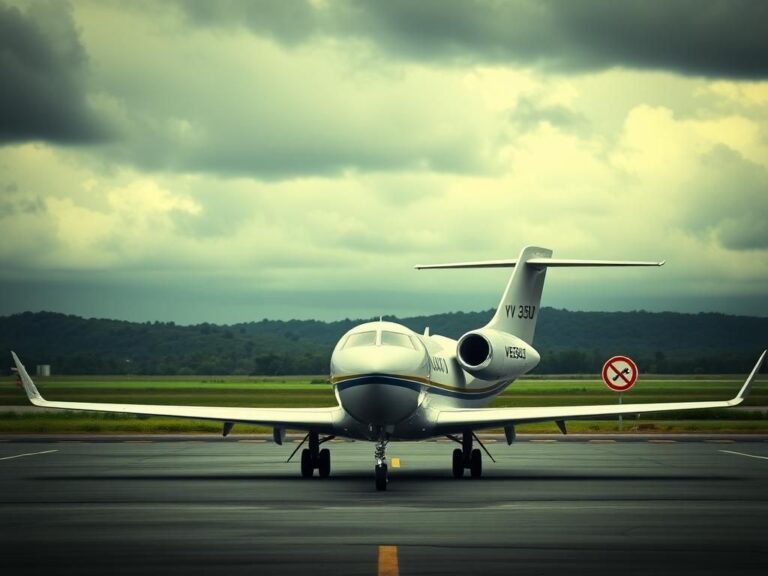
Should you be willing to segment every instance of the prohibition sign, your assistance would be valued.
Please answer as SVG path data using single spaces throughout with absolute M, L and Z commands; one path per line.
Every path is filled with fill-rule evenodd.
M 610 389 L 616 392 L 623 392 L 628 390 L 636 383 L 638 376 L 638 370 L 636 365 L 629 357 L 623 356 L 614 356 L 604 363 L 602 370 L 602 380 Z

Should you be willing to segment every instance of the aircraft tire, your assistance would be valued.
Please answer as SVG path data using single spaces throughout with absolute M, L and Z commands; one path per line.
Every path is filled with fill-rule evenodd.
M 307 478 L 312 477 L 314 469 L 311 452 L 309 449 L 303 449 L 301 456 L 301 473 L 302 477 Z
M 482 474 L 482 455 L 479 449 L 473 449 L 471 453 L 470 464 L 471 478 L 480 478 Z
M 387 488 L 388 479 L 387 476 L 387 465 L 385 464 L 375 466 L 375 482 L 377 491 L 385 491 Z
M 330 475 L 331 467 L 331 462 L 330 453 L 329 449 L 323 449 L 319 451 L 318 466 L 318 473 L 320 477 L 325 478 Z
M 464 461 L 462 449 L 458 449 L 454 449 L 452 457 L 452 473 L 454 478 L 459 478 L 463 477 L 464 471 Z

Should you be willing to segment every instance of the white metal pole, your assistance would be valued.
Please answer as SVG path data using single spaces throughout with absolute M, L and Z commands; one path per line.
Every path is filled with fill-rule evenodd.
M 619 431 L 623 431 L 623 417 L 620 413 L 619 416 Z M 618 396 L 619 396 L 618 403 L 620 407 L 622 404 L 622 399 L 623 393 L 619 391 Z

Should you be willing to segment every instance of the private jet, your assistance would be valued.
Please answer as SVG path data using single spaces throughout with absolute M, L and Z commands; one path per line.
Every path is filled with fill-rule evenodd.
M 307 433 L 288 460 L 306 443 L 301 453 L 301 476 L 329 477 L 331 470 L 331 451 L 321 445 L 336 437 L 374 442 L 374 474 L 376 490 L 386 490 L 389 481 L 386 450 L 390 441 L 413 441 L 445 436 L 460 445 L 452 452 L 452 477 L 461 478 L 467 470 L 473 479 L 482 476 L 482 454 L 475 442 L 492 458 L 475 433 L 480 429 L 503 428 L 508 445 L 514 441 L 516 425 L 553 420 L 564 434 L 567 420 L 670 411 L 734 407 L 744 402 L 767 354 L 765 350 L 735 397 L 731 400 L 641 404 L 491 408 L 486 406 L 518 378 L 534 369 L 541 359 L 533 344 L 546 271 L 553 267 L 663 266 L 664 262 L 553 259 L 549 248 L 524 247 L 517 259 L 415 266 L 419 269 L 514 268 L 492 319 L 482 328 L 471 330 L 456 340 L 428 332 L 417 333 L 398 323 L 380 321 L 361 324 L 342 336 L 331 355 L 330 378 L 337 402 L 336 407 L 299 409 L 149 405 L 51 401 L 43 398 L 16 354 L 11 352 L 24 389 L 33 405 L 48 408 L 201 419 L 222 422 L 225 437 L 237 423 L 272 426 L 274 442 L 282 446 L 287 428 Z

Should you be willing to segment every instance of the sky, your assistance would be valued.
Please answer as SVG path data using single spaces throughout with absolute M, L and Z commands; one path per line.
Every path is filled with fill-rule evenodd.
M 290 318 L 342 319 L 489 309 L 497 304 L 509 270 L 414 271 L 415 264 L 515 257 L 526 244 L 550 247 L 559 258 L 667 260 L 663 268 L 549 270 L 542 305 L 575 310 L 707 311 L 766 316 L 768 307 L 768 2 L 736 0 L 555 1 L 513 0 L 332 1 L 328 0 L 0 1 L 0 315 L 42 310 L 126 320 L 229 323 Z

